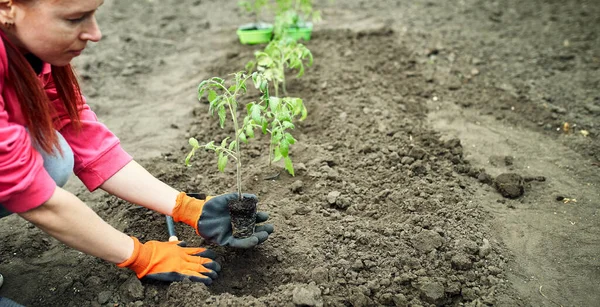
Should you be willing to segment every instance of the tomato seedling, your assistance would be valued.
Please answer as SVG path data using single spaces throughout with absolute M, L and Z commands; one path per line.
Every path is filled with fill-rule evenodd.
M 310 67 L 313 63 L 313 58 L 312 54 L 308 48 L 302 44 L 289 39 L 279 39 L 270 42 L 263 51 L 256 51 L 254 60 L 247 63 L 246 68 L 248 70 L 256 69 L 257 71 L 262 73 L 267 80 L 272 83 L 275 91 L 275 96 L 279 96 L 279 86 L 281 85 L 285 96 L 287 94 L 285 73 L 286 69 L 297 70 L 296 78 L 303 76 L 305 70 L 305 66 Z
M 294 176 L 292 160 L 289 156 L 289 147 L 296 142 L 295 138 L 286 130 L 294 128 L 293 120 L 297 116 L 301 116 L 301 121 L 306 117 L 307 111 L 301 99 L 288 97 L 281 98 L 269 96 L 267 79 L 260 71 L 249 74 L 245 72 L 234 73 L 232 80 L 228 81 L 219 77 L 215 77 L 202 81 L 198 87 L 198 99 L 207 98 L 209 102 L 209 111 L 213 116 L 216 111 L 219 118 L 219 126 L 223 129 L 228 117 L 231 121 L 234 129 L 234 137 L 227 137 L 218 144 L 212 141 L 202 145 L 196 138 L 189 138 L 189 144 L 193 147 L 185 159 L 186 166 L 190 166 L 195 152 L 201 148 L 214 151 L 218 155 L 217 165 L 219 170 L 223 173 L 229 160 L 234 160 L 236 165 L 236 184 L 238 196 L 235 202 L 228 204 L 234 230 L 234 236 L 241 237 L 249 236 L 253 233 L 256 210 L 256 201 L 252 204 L 242 193 L 242 159 L 240 147 L 241 142 L 246 143 L 255 136 L 254 130 L 258 128 L 265 134 L 270 134 L 269 162 L 271 163 L 271 153 L 273 152 L 273 163 L 284 158 L 286 170 Z M 247 93 L 247 83 L 250 78 L 261 94 L 260 99 L 246 104 L 247 115 L 241 120 L 238 114 L 239 98 Z

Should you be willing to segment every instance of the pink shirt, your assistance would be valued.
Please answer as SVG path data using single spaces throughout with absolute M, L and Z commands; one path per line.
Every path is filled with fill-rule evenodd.
M 8 60 L 3 42 L 0 39 L 0 199 L 0 204 L 10 211 L 17 213 L 24 212 L 41 205 L 51 197 L 56 187 L 55 183 L 44 168 L 41 154 L 32 147 L 30 137 L 25 128 L 25 119 L 21 111 L 20 105 L 13 88 L 7 79 L 8 73 Z M 43 71 L 38 77 L 47 95 L 56 108 L 56 113 L 53 117 L 61 119 L 55 125 L 56 130 L 62 134 L 72 149 L 75 163 L 74 172 L 90 191 L 94 190 L 132 160 L 131 156 L 122 149 L 118 138 L 108 130 L 106 126 L 97 121 L 96 116 L 85 103 L 80 114 L 82 128 L 79 132 L 75 130 L 59 97 L 51 75 L 51 68 L 50 64 L 44 64 Z

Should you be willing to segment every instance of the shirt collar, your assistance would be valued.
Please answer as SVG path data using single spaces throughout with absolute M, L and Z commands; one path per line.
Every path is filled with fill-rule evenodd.
M 48 63 L 44 63 L 42 69 L 41 75 L 45 75 L 51 73 L 51 65 Z

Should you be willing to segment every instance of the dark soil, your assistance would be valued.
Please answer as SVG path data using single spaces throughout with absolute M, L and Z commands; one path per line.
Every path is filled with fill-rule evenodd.
M 178 236 L 192 246 L 208 246 L 216 251 L 223 271 L 212 286 L 186 282 L 169 284 L 140 282 L 131 272 L 69 249 L 14 215 L 1 221 L 0 271 L 6 278 L 0 294 L 30 306 L 521 306 L 595 306 L 600 299 L 599 167 L 600 49 L 600 4 L 596 1 L 402 1 L 348 1 L 323 4 L 324 23 L 317 24 L 308 45 L 316 61 L 299 80 L 288 76 L 288 95 L 301 97 L 309 110 L 308 118 L 292 132 L 298 141 L 290 150 L 296 171 L 295 178 L 282 171 L 278 180 L 262 180 L 275 172 L 268 167 L 268 139 L 261 137 L 244 147 L 244 191 L 258 195 L 258 210 L 269 212 L 276 231 L 258 248 L 241 251 L 208 245 L 189 226 L 176 225 Z M 89 100 L 101 119 L 120 136 L 123 144 L 151 173 L 180 190 L 218 195 L 235 190 L 234 168 L 218 173 L 214 153 L 200 152 L 191 169 L 183 165 L 189 137 L 218 142 L 229 135 L 208 112 L 209 107 L 196 101 L 197 82 L 212 76 L 223 76 L 241 70 L 259 47 L 239 45 L 234 32 L 244 22 L 233 1 L 166 1 L 106 1 L 98 20 L 105 28 L 105 40 L 77 60 Z M 111 224 L 142 241 L 168 239 L 164 216 L 100 193 L 89 194 L 75 181 L 68 187 Z M 503 173 L 515 173 L 524 178 L 545 177 L 547 181 L 530 183 L 518 199 L 506 199 L 493 188 L 493 180 Z
M 246 238 L 251 236 L 254 232 L 256 222 L 256 218 L 257 200 L 253 198 L 249 198 L 243 197 L 241 200 L 237 198 L 229 202 L 228 206 L 230 213 L 232 225 L 233 237 L 236 238 Z

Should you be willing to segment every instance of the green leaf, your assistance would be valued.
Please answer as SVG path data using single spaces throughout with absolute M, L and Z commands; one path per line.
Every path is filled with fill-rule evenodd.
M 187 166 L 191 166 L 191 163 L 190 162 L 195 153 L 196 149 L 197 148 L 193 148 L 188 154 L 185 159 L 185 165 Z
M 276 144 L 280 143 L 281 140 L 283 136 L 281 132 L 277 130 L 276 131 L 272 131 L 272 144 Z
M 236 91 L 237 87 L 236 85 L 231 85 L 228 90 L 228 91 L 232 93 L 232 94 Z
M 224 105 L 222 105 L 219 107 L 218 114 L 220 122 L 220 127 L 223 128 L 224 128 L 224 126 L 226 118 L 226 109 Z
M 229 144 L 229 149 L 230 151 L 234 151 L 235 147 L 237 143 L 235 140 L 233 141 Z
M 215 82 L 223 85 L 224 79 L 218 77 L 214 77 L 210 79 Z
M 249 126 L 246 126 L 246 133 L 249 138 L 254 138 L 254 129 L 251 125 L 247 125 Z
M 191 146 L 195 149 L 200 147 L 199 144 L 198 140 L 194 138 L 190 138 L 189 141 L 188 141 Z
M 313 62 L 313 56 L 309 49 L 305 47 L 302 55 L 302 59 L 303 59 L 307 57 L 309 58 L 309 62 L 308 62 L 307 66 L 312 66 Z
M 258 57 L 257 58 L 257 63 L 259 66 L 268 67 L 272 66 L 274 62 L 273 59 L 266 54 L 262 54 Z
M 256 74 L 256 76 L 257 77 L 253 78 L 253 82 L 256 89 L 260 89 L 261 85 L 262 84 L 264 79 L 264 75 L 262 74 Z
M 292 161 L 290 157 L 286 157 L 284 158 L 285 164 L 285 169 L 293 176 L 295 176 L 294 171 L 293 165 Z
M 242 94 L 246 93 L 247 89 L 246 83 L 247 82 L 244 81 L 240 82 L 238 86 L 240 90 L 240 91 Z
M 260 106 L 255 104 L 255 105 L 252 106 L 251 110 L 251 114 L 252 120 L 253 120 L 258 123 L 259 122 L 261 122 L 261 108 Z
M 247 144 L 248 142 L 247 138 L 245 134 L 245 132 L 244 134 L 243 132 L 239 134 L 239 139 L 243 142 Z
M 227 143 L 229 139 L 229 137 L 227 137 L 222 141 L 221 146 L 222 148 L 226 148 L 227 147 Z
M 209 80 L 205 80 L 201 82 L 198 87 L 198 100 L 201 100 L 204 94 L 205 89 L 205 85 L 208 81 Z
M 283 157 L 280 151 L 279 147 L 275 147 L 274 151 L 273 160 L 272 162 L 274 163 L 282 159 Z
M 304 121 L 302 120 L 306 119 L 307 115 L 307 110 L 305 106 L 303 104 L 301 115 L 302 113 L 300 120 L 300 121 Z
M 250 61 L 245 65 L 245 69 L 248 71 L 253 71 L 256 65 L 256 62 L 254 61 Z
M 292 145 L 296 143 L 296 139 L 289 133 L 285 133 L 285 139 L 288 143 Z
M 207 149 L 214 150 L 215 148 L 214 141 L 212 141 L 210 142 L 203 146 Z
M 299 71 L 298 72 L 296 76 L 298 78 L 302 77 L 304 73 L 304 66 L 301 62 L 298 68 Z
M 263 122 L 262 120 L 262 130 L 263 134 L 267 134 L 268 130 L 268 123 L 265 119 Z
M 217 98 L 217 94 L 214 90 L 210 90 L 207 97 L 209 102 L 212 103 Z
M 284 157 L 288 157 L 289 151 L 289 144 L 286 139 L 282 139 L 279 144 L 281 155 Z
M 291 122 L 287 121 L 283 121 L 285 122 L 282 122 L 282 127 L 283 125 L 284 129 L 294 129 L 295 127 L 295 125 Z
M 218 162 L 218 167 L 219 171 L 224 172 L 225 168 L 227 164 L 228 156 L 226 155 L 222 152 L 219 153 Z
M 303 103 L 302 99 L 298 98 L 294 98 L 293 101 L 293 111 L 294 115 L 297 115 L 301 113 L 304 106 Z
M 270 97 L 269 100 L 269 107 L 272 112 L 277 113 L 281 104 L 281 102 L 280 98 L 276 97 Z
M 260 85 L 260 90 L 263 94 L 264 93 L 268 91 L 268 81 L 263 79 Z

